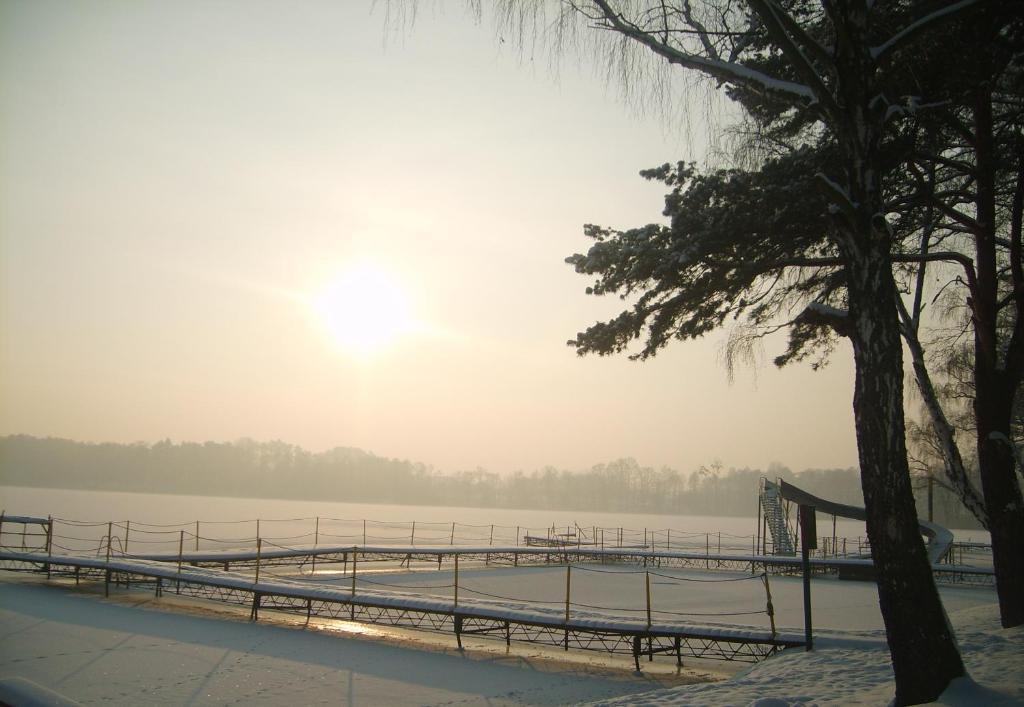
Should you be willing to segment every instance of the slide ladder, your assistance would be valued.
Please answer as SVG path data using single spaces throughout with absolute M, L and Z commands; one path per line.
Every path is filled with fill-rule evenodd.
M 793 539 L 790 533 L 782 507 L 780 489 L 779 485 L 762 477 L 760 491 L 760 503 L 763 511 L 766 524 L 771 534 L 775 550 L 775 554 L 791 556 L 795 555 L 795 548 Z

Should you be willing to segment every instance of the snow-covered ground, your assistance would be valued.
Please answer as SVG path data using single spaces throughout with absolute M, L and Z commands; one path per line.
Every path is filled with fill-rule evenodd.
M 784 705 L 888 705 L 892 699 L 895 689 L 885 641 L 858 641 L 836 637 L 819 641 L 813 652 L 788 651 L 761 663 L 721 684 L 692 685 L 597 702 L 606 707 L 612 705 L 756 705 L 760 707 L 780 707 Z M 937 704 L 968 707 L 1024 704 L 1024 627 L 1005 630 L 999 628 L 997 608 L 994 603 L 953 612 L 951 618 L 970 677 L 960 679 L 948 688 Z
M 17 677 L 84 704 L 143 705 L 299 705 L 322 704 L 373 705 L 559 705 L 633 694 L 659 686 L 655 679 L 578 666 L 567 669 L 531 655 L 460 654 L 451 643 L 445 651 L 429 645 L 406 646 L 369 635 L 345 637 L 327 631 L 307 630 L 267 622 L 251 623 L 241 614 L 206 614 L 170 609 L 176 601 L 154 600 L 150 592 L 116 592 L 109 601 L 94 591 L 84 592 L 26 582 L 5 574 L 0 582 L 0 679 Z
M 506 655 L 503 643 L 489 642 L 490 650 L 457 651 L 450 637 L 384 632 L 368 626 L 362 635 L 341 633 L 322 623 L 319 630 L 272 622 L 249 623 L 242 612 L 232 613 L 209 603 L 184 604 L 171 596 L 156 601 L 149 592 L 116 590 L 108 601 L 99 593 L 44 585 L 11 573 L 0 573 L 0 679 L 16 677 L 86 704 L 347 704 L 351 705 L 456 704 L 574 704 L 578 703 L 684 705 L 888 704 L 894 690 L 873 586 L 859 582 L 814 581 L 816 651 L 788 651 L 723 681 L 682 686 L 680 682 L 723 678 L 705 671 L 708 662 L 678 673 L 663 657 L 637 677 L 621 663 L 591 657 L 567 663 L 556 661 L 560 654 L 517 645 Z M 943 587 L 943 595 L 972 677 L 947 690 L 942 705 L 1024 704 L 1024 630 L 1000 630 L 992 589 Z M 542 595 L 563 576 L 557 568 L 530 568 L 522 572 L 494 568 L 470 571 L 464 579 L 484 591 L 493 588 L 519 593 L 525 586 Z M 700 584 L 687 584 L 673 609 L 714 611 L 730 585 L 714 582 L 702 593 Z M 780 578 L 771 583 L 781 625 L 799 627 L 798 583 Z M 387 576 L 388 583 L 420 585 L 423 573 Z M 759 602 L 758 594 L 738 583 L 734 593 Z M 635 577 L 600 576 L 633 585 Z M 603 593 L 596 582 L 588 592 Z

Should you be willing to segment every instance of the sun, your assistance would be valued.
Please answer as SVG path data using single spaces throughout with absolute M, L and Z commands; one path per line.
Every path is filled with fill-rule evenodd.
M 311 300 L 312 311 L 339 348 L 361 356 L 371 355 L 385 348 L 398 338 L 412 330 L 413 324 L 407 297 L 398 279 L 386 270 L 372 263 L 359 263 L 342 270 L 329 280 Z

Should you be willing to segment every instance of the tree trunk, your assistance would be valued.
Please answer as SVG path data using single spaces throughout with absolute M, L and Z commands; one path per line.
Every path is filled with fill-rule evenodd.
M 910 316 L 904 308 L 901 312 L 904 328 L 904 339 L 910 353 L 916 381 L 936 440 L 940 446 L 947 481 L 963 505 L 986 530 L 990 527 L 988 513 L 981 494 L 976 490 L 967 473 L 955 436 L 955 428 L 948 421 L 932 382 L 925 360 L 925 353 L 916 333 L 911 326 Z
M 982 485 L 988 511 L 995 574 L 1001 621 L 1004 627 L 1024 625 L 1024 506 L 1020 486 L 1015 477 L 1015 461 L 1012 448 L 1009 443 L 1013 396 L 1016 386 L 1011 387 L 1003 376 L 993 371 L 978 371 L 976 365 L 976 386 L 975 409 L 977 425 L 978 454 Z
M 1019 362 L 1014 353 L 1001 351 L 998 330 L 998 287 L 999 277 L 996 240 L 996 159 L 993 135 L 992 88 L 983 81 L 974 90 L 974 109 L 977 230 L 975 234 L 977 283 L 971 303 L 975 338 L 974 401 L 977 435 L 978 459 L 984 497 L 988 512 L 997 590 L 1002 626 L 1009 627 L 1024 624 L 1024 501 L 1019 483 L 1015 476 L 1015 460 L 1010 440 L 1014 395 L 1020 382 Z
M 937 591 L 917 521 L 905 445 L 902 350 L 895 305 L 896 289 L 887 255 L 861 252 L 860 264 L 849 269 L 850 314 L 853 320 L 850 335 L 856 366 L 854 410 L 868 533 L 878 579 L 879 602 L 886 629 L 896 682 L 896 705 L 934 702 L 952 679 L 963 675 L 965 671 Z
M 896 705 L 918 704 L 935 701 L 952 680 L 966 673 L 939 596 L 919 528 L 911 484 L 905 436 L 902 345 L 895 284 L 890 256 L 892 244 L 881 196 L 881 157 L 880 138 L 885 122 L 883 88 L 876 84 L 877 70 L 869 36 L 869 4 L 861 0 L 852 0 L 834 5 L 837 35 L 834 53 L 837 97 L 844 110 L 833 125 L 842 155 L 843 182 L 847 193 L 838 195 L 835 241 L 845 266 L 850 320 L 847 330 L 854 352 L 856 374 L 853 405 L 868 535 L 877 576 L 879 601 L 896 678 Z

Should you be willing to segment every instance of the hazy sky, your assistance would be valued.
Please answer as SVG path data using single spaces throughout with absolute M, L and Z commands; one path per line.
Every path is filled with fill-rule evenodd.
M 586 281 L 562 261 L 587 247 L 583 223 L 628 227 L 659 220 L 664 188 L 638 178 L 638 171 L 670 160 L 703 158 L 681 128 L 636 116 L 598 74 L 569 62 L 556 82 L 542 59 L 519 58 L 488 24 L 476 25 L 453 0 L 441 11 L 425 10 L 408 36 L 386 39 L 384 12 L 367 1 L 67 2 L 0 0 L 0 432 L 103 441 L 281 439 L 315 450 L 346 445 L 454 469 L 531 470 L 546 464 L 578 469 L 622 456 L 688 471 L 719 458 L 726 466 L 850 466 L 856 461 L 851 409 L 852 361 L 845 345 L 823 373 L 799 366 L 779 372 L 769 363 L 785 342 L 767 341 L 762 362 L 729 384 L 719 353 L 726 334 L 674 345 L 650 363 L 576 356 L 565 340 L 596 320 L 618 311 L 619 302 L 585 296 Z M 701 135 L 705 125 L 691 121 L 688 132 Z

